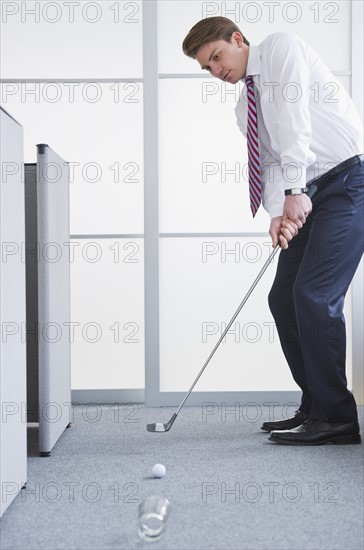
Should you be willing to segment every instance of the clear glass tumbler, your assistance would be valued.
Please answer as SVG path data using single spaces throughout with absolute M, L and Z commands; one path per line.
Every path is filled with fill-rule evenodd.
M 140 538 L 148 542 L 158 541 L 161 537 L 164 531 L 166 522 L 171 510 L 170 502 L 165 497 L 157 496 L 149 496 L 139 504 L 138 511 L 138 531 Z

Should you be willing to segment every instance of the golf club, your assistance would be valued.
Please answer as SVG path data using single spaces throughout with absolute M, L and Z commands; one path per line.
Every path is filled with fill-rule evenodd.
M 281 247 L 277 245 L 270 255 L 245 296 L 222 334 L 216 344 L 187 393 L 180 405 L 178 409 L 173 415 L 167 423 L 163 423 L 157 422 L 158 423 L 147 424 L 147 430 L 150 432 L 169 432 L 179 413 L 192 391 L 208 364 L 228 332 L 233 323 L 255 288 L 261 278 L 265 272 L 280 248 Z M 314 184 L 311 184 L 306 193 L 309 198 L 312 198 L 318 190 L 318 186 Z

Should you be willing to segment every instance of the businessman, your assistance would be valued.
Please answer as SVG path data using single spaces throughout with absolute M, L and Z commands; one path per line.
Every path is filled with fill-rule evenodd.
M 301 405 L 292 419 L 263 423 L 262 429 L 270 432 L 269 439 L 275 443 L 292 445 L 347 444 L 361 443 L 356 404 L 352 393 L 348 390 L 345 370 L 346 348 L 345 320 L 343 314 L 344 298 L 362 256 L 364 240 L 364 163 L 362 126 L 351 98 L 309 45 L 293 34 L 278 32 L 270 35 L 258 45 L 251 45 L 233 21 L 222 17 L 211 17 L 200 21 L 190 30 L 183 42 L 183 53 L 197 61 L 203 69 L 222 81 L 237 84 L 241 81 L 245 84 L 235 110 L 238 126 L 247 139 L 250 205 L 253 217 L 262 203 L 271 218 L 269 231 L 273 247 L 281 246 L 276 276 L 268 300 L 277 328 L 282 348 L 294 379 L 302 391 Z M 305 192 L 313 180 L 319 188 L 312 201 Z

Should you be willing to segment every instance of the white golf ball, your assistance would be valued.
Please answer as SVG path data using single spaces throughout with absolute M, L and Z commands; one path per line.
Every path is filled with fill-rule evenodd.
M 164 465 L 160 464 L 155 464 L 152 469 L 152 473 L 154 477 L 159 478 L 160 478 L 164 477 L 166 473 L 166 469 Z

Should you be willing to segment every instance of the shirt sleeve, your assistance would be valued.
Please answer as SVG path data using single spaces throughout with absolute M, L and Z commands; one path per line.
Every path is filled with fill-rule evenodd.
M 277 112 L 277 129 L 280 148 L 280 159 L 284 182 L 284 189 L 299 188 L 304 188 L 306 184 L 306 172 L 308 167 L 315 162 L 316 156 L 310 148 L 312 136 L 311 120 L 309 111 L 310 89 L 310 77 L 309 64 L 304 46 L 294 34 L 284 33 L 276 33 L 269 56 L 269 70 L 273 91 L 273 99 Z

